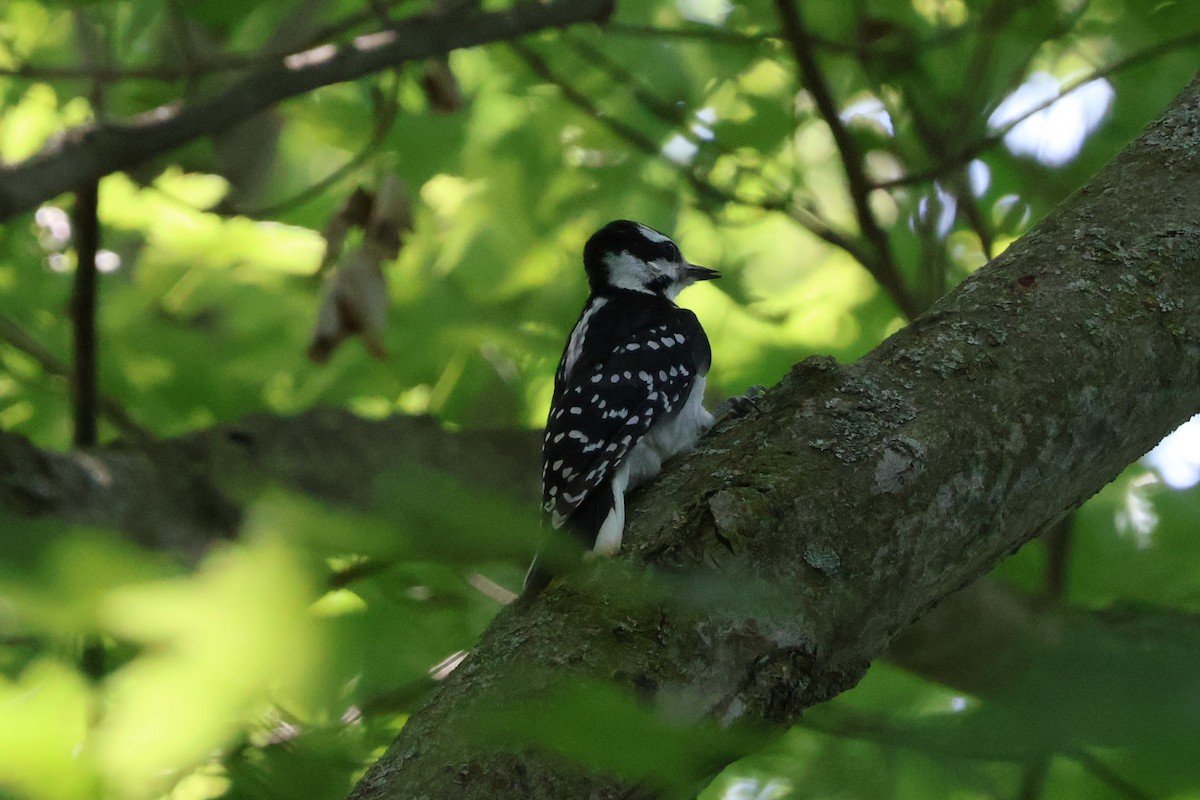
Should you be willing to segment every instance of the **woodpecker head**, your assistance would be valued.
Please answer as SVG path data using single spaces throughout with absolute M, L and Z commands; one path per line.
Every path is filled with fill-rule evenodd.
M 721 275 L 715 270 L 690 264 L 670 238 L 647 226 L 627 220 L 617 220 L 607 224 L 589 238 L 584 248 L 584 264 L 592 294 L 602 294 L 613 289 L 624 289 L 660 295 L 672 300 L 686 287 L 697 281 L 714 279 Z

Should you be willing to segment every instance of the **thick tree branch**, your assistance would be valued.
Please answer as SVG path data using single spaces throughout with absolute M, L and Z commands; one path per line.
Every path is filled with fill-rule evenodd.
M 903 627 L 1098 490 L 1200 406 L 1195 388 L 1200 382 L 1200 213 L 1200 85 L 1198 79 L 1136 143 L 1003 255 L 853 367 L 814 358 L 798 366 L 761 401 L 761 415 L 723 424 L 631 504 L 626 551 L 616 564 L 600 564 L 498 617 L 479 644 L 359 785 L 354 797 L 494 798 L 496 786 L 520 787 L 524 797 L 651 797 L 656 793 L 636 775 L 613 775 L 570 766 L 512 731 L 484 741 L 474 731 L 490 711 L 530 708 L 564 682 L 617 682 L 668 721 L 687 726 L 706 716 L 723 723 L 790 724 L 804 708 L 846 690 Z M 622 580 L 622 566 L 650 566 L 654 582 Z
M 199 554 L 217 539 L 234 535 L 245 497 L 276 484 L 337 505 L 370 506 L 372 478 L 385 468 L 412 472 L 436 470 L 483 491 L 503 494 L 531 508 L 535 505 L 536 455 L 540 440 L 536 431 L 447 432 L 428 418 L 361 419 L 342 411 L 322 410 L 285 418 L 261 415 L 175 439 L 137 446 L 119 445 L 78 453 L 56 454 L 39 451 L 17 436 L 0 433 L 0 506 L 86 524 L 120 528 L 147 546 Z M 1045 606 L 997 582 L 984 579 L 949 598 L 905 632 L 890 646 L 884 657 L 929 679 L 981 697 L 995 696 L 1033 682 L 1040 686 L 1080 685 L 1088 676 L 1077 671 L 1078 661 L 1063 652 L 1077 652 L 1081 643 L 1062 636 L 1064 631 L 1083 632 L 1082 643 L 1116 652 L 1177 653 L 1195 662 L 1197 619 L 1144 609 L 1099 613 Z M 362 562 L 330 576 L 330 586 L 342 586 L 386 569 L 387 563 Z M 1153 696 L 1164 703 L 1200 691 L 1193 680 L 1150 682 L 1165 689 Z M 886 733 L 868 728 L 842 731 L 837 721 L 823 720 L 816 727 L 831 733 L 872 738 Z M 1027 677 L 1048 666 L 1075 670 L 1067 677 Z
M 41 451 L 20 436 L 0 431 L 0 506 L 27 515 L 119 530 L 144 546 L 190 555 L 202 553 L 215 541 L 236 535 L 246 497 L 276 485 L 322 501 L 365 509 L 372 504 L 374 479 L 389 469 L 444 473 L 479 490 L 507 495 L 536 506 L 536 462 L 541 439 L 533 431 L 466 431 L 450 435 L 432 418 L 398 416 L 374 422 L 337 409 L 316 409 L 291 418 L 262 414 L 178 438 L 63 453 Z M 529 465 L 529 469 L 512 469 L 513 464 Z
M 428 15 L 409 18 L 393 30 L 361 37 L 349 46 L 322 45 L 256 71 L 217 96 L 194 104 L 160 107 L 126 124 L 104 123 L 71 131 L 59 142 L 24 162 L 0 170 L 0 221 L 85 183 L 136 165 L 194 139 L 223 131 L 282 101 L 331 84 L 352 80 L 411 60 L 443 54 L 455 49 L 512 39 L 546 28 L 603 20 L 612 12 L 613 0 L 551 0 L 547 2 L 525 2 L 499 12 L 467 12 L 451 16 Z
M 368 421 L 341 410 L 323 409 L 288 418 L 265 414 L 160 442 L 140 428 L 134 442 L 70 453 L 40 451 L 21 437 L 0 432 L 0 507 L 31 515 L 120 530 L 146 547 L 171 550 L 188 558 L 206 551 L 214 542 L 235 536 L 246 498 L 274 485 L 338 506 L 370 508 L 373 478 L 389 467 L 408 473 L 435 470 L 477 490 L 504 496 L 532 509 L 536 505 L 537 461 L 540 439 L 538 431 L 446 431 L 430 418 L 395 417 Z M 974 694 L 991 695 L 1008 688 L 1038 653 L 1062 643 L 1059 632 L 1078 625 L 1085 612 L 1049 607 L 998 582 L 984 579 L 945 601 L 899 637 L 886 654 L 889 660 L 930 680 Z M 331 586 L 343 586 L 387 566 L 364 561 L 331 576 Z M 297 453 L 323 453 L 320 458 L 298 457 Z
M 428 418 L 361 419 L 342 411 L 320 410 L 294 417 L 254 416 L 238 422 L 151 444 L 147 435 L 139 446 L 119 445 L 60 455 L 39 451 L 17 436 L 0 432 L 0 506 L 78 523 L 119 528 L 146 546 L 171 549 L 187 557 L 203 553 L 215 540 L 234 536 L 244 501 L 268 486 L 280 486 L 339 506 L 366 507 L 372 502 L 368 488 L 380 471 L 441 472 L 479 490 L 506 496 L 532 509 L 536 502 L 536 456 L 540 441 L 537 431 L 446 431 Z M 1082 647 L 1147 654 L 1144 675 L 1163 669 L 1164 652 L 1191 665 L 1200 653 L 1200 619 L 1146 608 L 1107 613 L 1048 606 L 987 577 L 948 598 L 898 637 L 883 657 L 923 677 L 983 698 L 1028 690 L 1028 686 L 1092 686 L 1076 655 Z M 1200 693 L 1193 670 L 1184 679 L 1149 681 L 1140 691 L 1144 701 L 1166 707 L 1181 697 Z M 384 571 L 390 563 L 366 560 L 330 575 L 330 588 L 342 587 Z M 845 720 L 823 718 L 815 723 L 818 730 L 870 739 L 887 735 L 888 720 L 877 721 L 884 729 L 874 731 L 866 720 L 856 729 L 842 730 Z M 407 686 L 397 691 L 407 698 L 416 688 Z M 380 696 L 369 706 L 385 705 L 389 698 Z M 1047 674 L 1047 670 L 1071 670 L 1069 675 Z M 1047 708 L 1057 708 L 1054 698 L 1047 698 Z M 319 458 L 302 457 L 303 453 L 323 453 Z
M 176 17 L 172 19 L 174 41 L 183 55 L 184 65 L 179 65 L 173 61 L 137 67 L 124 67 L 103 65 L 73 66 L 55 66 L 27 63 L 14 67 L 0 67 L 0 76 L 32 81 L 81 80 L 105 85 L 125 81 L 154 81 L 170 83 L 188 81 L 215 74 L 246 71 L 280 59 L 290 54 L 290 50 L 262 49 L 253 53 L 224 53 L 217 57 L 201 58 L 196 55 L 192 43 Z M 301 49 L 339 40 L 377 17 L 377 11 L 369 8 L 360 10 L 319 28 L 306 37 L 307 43 Z M 387 0 L 380 4 L 388 9 L 406 0 Z

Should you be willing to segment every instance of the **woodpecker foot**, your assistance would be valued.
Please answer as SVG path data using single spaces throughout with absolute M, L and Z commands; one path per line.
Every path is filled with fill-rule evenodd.
M 745 416 L 751 412 L 759 413 L 758 399 L 765 393 L 765 387 L 757 384 L 748 388 L 742 395 L 729 398 L 721 407 L 717 415 L 719 419 L 729 416 L 738 417 Z

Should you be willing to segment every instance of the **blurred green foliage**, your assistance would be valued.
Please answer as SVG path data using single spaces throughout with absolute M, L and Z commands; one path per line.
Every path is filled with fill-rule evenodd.
M 102 278 L 100 387 L 138 423 L 163 438 L 264 410 L 285 415 L 323 403 L 370 416 L 428 412 L 450 427 L 539 427 L 549 400 L 553 368 L 586 291 L 578 254 L 588 234 L 612 217 L 636 218 L 673 233 L 688 256 L 727 275 L 684 294 L 714 341 L 713 396 L 771 382 L 812 352 L 853 360 L 905 321 L 856 257 L 813 234 L 813 221 L 860 240 L 838 148 L 800 83 L 771 2 L 622 1 L 613 22 L 450 55 L 463 108 L 445 113 L 422 85 L 422 64 L 311 92 L 239 128 L 101 181 L 100 214 L 110 270 Z M 374 508 L 349 513 L 276 491 L 251 500 L 241 535 L 192 566 L 133 547 L 116 534 L 0 516 L 0 798 L 340 798 L 428 694 L 439 662 L 469 647 L 519 579 L 530 540 L 526 511 L 436 475 L 383 475 Z M 1137 465 L 1075 515 L 1066 604 L 1146 625 L 1138 648 L 1114 651 L 1113 627 L 1086 616 L 1000 697 L 971 698 L 885 665 L 770 746 L 707 729 L 676 729 L 605 687 L 567 687 L 525 718 L 492 720 L 497 731 L 529 730 L 564 754 L 688 794 L 716 764 L 752 750 L 702 791 L 703 798 L 1200 797 L 1200 692 L 1193 693 L 1200 605 L 1200 494 L 1166 489 Z M 876 0 L 803 5 L 823 70 L 876 188 L 869 198 L 904 284 L 920 308 L 980 266 L 1108 160 L 1191 79 L 1200 51 L 1200 20 L 1191 1 Z M 375 29 L 377 22 L 359 0 L 278 3 L 9 1 L 0 7 L 0 161 L 17 162 L 96 114 L 116 120 L 183 97 L 199 101 L 270 55 Z M 72 355 L 64 311 L 73 273 L 67 196 L 0 227 L 0 428 L 55 450 L 70 444 L 70 397 L 60 368 Z M 374 361 L 353 341 L 318 368 L 303 357 L 317 305 L 323 227 L 352 190 L 394 172 L 411 190 L 416 225 L 388 274 L 387 362 Z M 1054 169 L 1004 147 L 987 121 L 1001 102 L 1037 72 L 1063 84 L 1103 72 L 1113 95 L 1074 157 Z M 1039 541 L 1001 566 L 998 576 L 1038 595 L 1048 559 Z M 336 178 L 312 197 L 294 200 L 328 175 Z M 1079 123 L 1069 117 L 1040 118 L 1051 129 Z M 116 72 L 100 82 L 88 76 L 96 63 Z M 397 3 L 399 17 L 425 4 Z M 105 417 L 104 437 L 122 433 Z

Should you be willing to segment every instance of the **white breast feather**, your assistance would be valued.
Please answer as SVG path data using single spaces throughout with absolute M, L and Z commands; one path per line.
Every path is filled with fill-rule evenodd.
M 675 455 L 692 448 L 700 436 L 711 427 L 714 417 L 702 406 L 706 380 L 703 376 L 697 376 L 683 407 L 678 414 L 666 421 L 653 426 L 632 449 L 626 462 L 630 472 L 629 487 L 634 488 L 657 474 L 663 462 Z
M 602 525 L 593 548 L 599 555 L 612 555 L 618 551 L 622 540 L 625 517 L 624 494 L 653 477 L 660 471 L 662 463 L 673 456 L 692 448 L 700 436 L 713 424 L 714 418 L 702 405 L 706 381 L 703 376 L 697 376 L 684 406 L 677 415 L 667 421 L 653 426 L 634 446 L 613 475 L 614 505 Z

